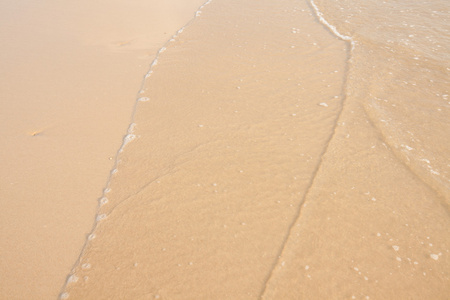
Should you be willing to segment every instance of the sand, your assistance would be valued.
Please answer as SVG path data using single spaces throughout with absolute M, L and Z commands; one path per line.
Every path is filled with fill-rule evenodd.
M 203 1 L 199 0 L 181 1 L 79 1 L 75 2 L 41 1 L 3 1 L 0 10 L 0 36 L 3 42 L 0 54 L 0 134 L 1 138 L 0 157 L 0 268 L 1 272 L 0 299 L 55 299 L 79 254 L 93 224 L 97 203 L 114 162 L 114 158 L 128 126 L 133 106 L 143 78 L 157 52 L 172 34 L 190 20 Z
M 107 145 L 104 132 L 89 148 L 78 128 L 70 135 L 59 126 L 33 127 L 14 138 L 37 144 L 27 165 L 31 168 L 46 167 L 33 188 L 30 184 L 20 190 L 29 197 L 14 203 L 8 202 L 2 241 L 15 238 L 12 223 L 17 216 L 30 222 L 40 210 L 42 223 L 18 226 L 32 238 L 25 244 L 24 234 L 1 247 L 9 252 L 2 266 L 26 257 L 23 269 L 10 265 L 10 270 L 31 270 L 28 280 L 42 279 L 38 263 L 68 262 L 55 279 L 41 280 L 47 284 L 59 282 L 60 299 L 446 299 L 450 291 L 449 143 L 448 52 L 442 51 L 450 42 L 445 23 L 441 19 L 447 8 L 440 2 L 414 4 L 401 0 L 395 3 L 374 1 L 213 0 L 187 14 L 180 31 L 161 36 L 160 45 L 147 43 L 145 27 L 141 39 L 123 38 L 119 14 L 136 15 L 117 6 L 118 15 L 110 14 L 111 24 L 99 17 L 93 18 L 110 38 L 104 39 L 89 30 L 82 41 L 101 48 L 111 56 L 108 70 L 120 70 L 114 83 L 104 80 L 106 87 L 95 89 L 103 94 L 113 89 L 130 92 L 129 101 L 98 125 L 103 108 L 91 111 L 94 125 L 106 127 L 111 135 L 109 152 L 100 157 L 105 168 L 95 168 L 94 152 Z M 76 118 L 85 126 L 88 114 L 72 106 L 76 100 L 64 105 L 65 113 L 44 109 L 72 127 Z M 147 64 L 126 72 L 117 66 L 122 56 Z M 46 232 L 36 230 L 52 221 L 52 237 L 47 244 L 38 239 Z M 22 274 L 15 274 L 1 288 L 12 295 L 12 285 Z M 97 88 L 104 78 L 83 71 L 80 82 L 91 76 Z M 79 183 L 83 187 L 51 184 L 50 175 L 65 183 Z M 30 250 L 20 258 L 14 244 Z M 74 153 L 62 148 L 64 139 L 74 147 Z M 64 89 L 81 86 L 70 80 Z M 83 195 L 90 184 L 93 195 Z M 73 172 L 67 172 L 69 164 L 77 165 Z M 76 181 L 65 176 L 77 172 Z M 92 63 L 101 61 L 100 56 L 92 56 Z M 38 298 L 38 288 L 28 295 Z M 55 95 L 73 95 L 60 90 Z M 57 197 L 44 196 L 54 190 Z M 118 95 L 115 90 L 105 102 Z M 72 256 L 66 251 L 72 242 Z M 20 151 L 8 150 L 19 157 Z M 21 159 L 9 159 L 12 165 Z M 63 271 L 68 275 L 64 284 Z

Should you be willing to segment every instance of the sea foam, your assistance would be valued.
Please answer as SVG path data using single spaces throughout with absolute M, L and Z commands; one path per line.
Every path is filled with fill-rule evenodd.
M 335 26 L 330 24 L 324 17 L 322 12 L 319 9 L 315 3 L 314 0 L 311 0 L 310 3 L 314 10 L 316 15 L 319 19 L 322 24 L 324 25 L 338 37 L 342 39 L 342 40 L 349 41 L 351 44 L 353 49 L 356 43 L 353 39 L 352 37 L 345 35 L 340 33 Z

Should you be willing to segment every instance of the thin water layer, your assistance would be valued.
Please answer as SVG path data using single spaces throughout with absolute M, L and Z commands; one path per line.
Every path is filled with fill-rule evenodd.
M 317 4 L 323 15 L 341 34 L 352 37 L 353 42 L 357 44 L 352 54 L 351 67 L 353 72 L 348 82 L 349 95 L 363 106 L 371 121 L 395 154 L 405 164 L 420 178 L 447 199 L 445 206 L 450 205 L 450 141 L 446 137 L 450 131 L 450 108 L 449 93 L 450 55 L 448 49 L 450 45 L 450 4 L 445 1 L 425 1 L 414 3 L 407 1 L 358 1 L 352 0 L 338 1 L 317 0 Z
M 444 12 L 449 10 L 441 1 L 423 2 L 417 5 L 400 1 L 391 2 L 353 1 L 316 1 L 321 16 L 342 36 L 350 36 L 353 43 L 346 86 L 346 102 L 338 121 L 338 126 L 297 219 L 262 295 L 264 299 L 447 299 L 449 293 L 450 269 L 448 228 L 450 228 L 448 179 L 450 143 L 447 137 L 450 130 L 447 98 L 448 90 L 448 51 L 436 51 L 439 45 L 449 45 L 449 32 Z M 424 37 L 428 40 L 434 39 L 440 43 L 423 42 Z M 440 11 L 443 18 L 436 18 Z
M 343 90 L 349 46 L 326 30 L 317 20 L 307 2 L 287 1 L 259 1 L 250 3 L 235 1 L 214 1 L 204 7 L 195 20 L 168 43 L 152 65 L 140 94 L 135 116 L 133 130 L 128 132 L 127 144 L 118 156 L 118 163 L 99 212 L 97 226 L 64 290 L 63 296 L 76 299 L 98 297 L 144 299 L 150 298 L 201 299 L 229 298 L 244 299 L 257 298 L 276 261 L 289 229 L 296 216 L 333 131 L 344 100 Z
M 445 299 L 449 293 L 449 237 L 450 221 L 448 207 L 448 107 L 445 103 L 448 83 L 446 54 L 437 54 L 419 41 L 412 47 L 391 47 L 406 19 L 420 23 L 422 14 L 414 15 L 399 2 L 374 7 L 372 2 L 342 1 L 258 1 L 252 4 L 241 0 L 224 1 L 215 0 L 198 12 L 195 20 L 166 45 L 152 65 L 138 99 L 134 121 L 126 141 L 133 137 L 120 154 L 99 211 L 97 224 L 62 295 L 76 299 L 113 298 L 151 299 L 299 299 Z M 387 18 L 396 8 L 404 15 L 401 21 Z M 446 42 L 445 27 L 439 27 L 442 43 Z M 426 5 L 412 11 L 428 12 Z

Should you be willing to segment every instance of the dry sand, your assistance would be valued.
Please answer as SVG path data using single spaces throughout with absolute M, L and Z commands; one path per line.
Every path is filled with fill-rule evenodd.
M 76 259 L 93 224 L 97 199 L 101 194 L 127 126 L 142 79 L 157 51 L 175 31 L 192 19 L 202 0 L 126 1 L 3 1 L 0 5 L 0 36 L 2 43 L 0 54 L 0 134 L 1 138 L 0 157 L 0 274 L 0 299 L 55 299 Z

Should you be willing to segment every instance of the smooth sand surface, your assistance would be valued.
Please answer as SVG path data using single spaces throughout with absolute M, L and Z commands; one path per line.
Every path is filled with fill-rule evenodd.
M 134 103 L 144 75 L 157 52 L 172 34 L 191 19 L 203 0 L 125 1 L 3 1 L 0 5 L 0 36 L 2 43 L 0 54 L 0 134 L 1 138 L 0 157 L 0 270 L 1 274 L 0 299 L 55 299 L 79 254 L 93 223 L 97 201 L 107 180 L 113 161 L 129 122 Z

